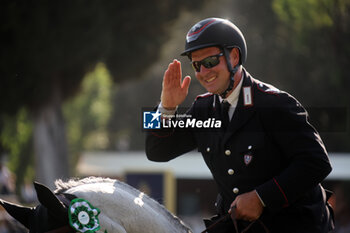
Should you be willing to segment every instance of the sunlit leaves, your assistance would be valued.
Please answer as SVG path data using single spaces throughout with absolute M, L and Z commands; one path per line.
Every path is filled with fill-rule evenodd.
M 304 0 L 300 1 L 290 0 L 273 0 L 272 6 L 274 10 L 282 21 L 292 24 L 295 31 L 299 32 L 302 30 L 313 28 L 328 27 L 333 25 L 332 13 L 333 7 L 333 0 Z
M 76 152 L 82 149 L 104 149 L 108 143 L 106 127 L 111 115 L 111 103 L 112 79 L 106 67 L 103 63 L 99 63 L 94 70 L 86 75 L 83 81 L 80 94 L 68 101 L 64 106 L 64 113 L 67 124 L 67 134 L 68 142 L 71 148 L 75 148 Z

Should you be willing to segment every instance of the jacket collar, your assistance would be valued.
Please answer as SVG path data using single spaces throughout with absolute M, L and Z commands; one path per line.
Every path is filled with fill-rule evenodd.
M 253 82 L 252 78 L 248 72 L 243 68 L 243 83 L 240 92 L 236 109 L 228 128 L 224 134 L 223 143 L 225 144 L 230 137 L 239 129 L 244 125 L 246 124 L 249 119 L 253 116 L 255 112 L 253 94 Z

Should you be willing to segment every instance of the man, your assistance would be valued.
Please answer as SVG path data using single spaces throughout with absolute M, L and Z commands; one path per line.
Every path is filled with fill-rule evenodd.
M 220 129 L 206 129 L 167 127 L 147 133 L 146 144 L 146 152 L 148 159 L 155 161 L 167 161 L 196 148 L 200 151 L 217 185 L 219 193 L 217 202 L 218 218 L 214 218 L 207 226 L 228 213 L 238 222 L 228 220 L 222 221 L 208 232 L 234 232 L 237 227 L 239 232 L 249 227 L 250 223 L 258 219 L 262 224 L 256 223 L 250 226 L 248 232 L 265 232 L 267 228 L 271 232 L 293 232 L 297 233 L 310 232 L 329 232 L 333 227 L 331 208 L 328 204 L 326 192 L 319 183 L 330 173 L 331 167 L 326 150 L 319 135 L 309 122 L 306 111 L 296 99 L 287 93 L 253 78 L 242 66 L 246 60 L 247 54 L 246 42 L 240 30 L 228 20 L 217 18 L 210 18 L 201 21 L 193 26 L 187 34 L 185 50 L 182 54 L 189 57 L 198 80 L 208 93 L 197 97 L 187 114 L 197 120 L 220 119 L 222 123 Z M 169 66 L 164 75 L 161 102 L 158 109 L 164 118 L 173 115 L 178 107 L 186 98 L 191 79 L 188 75 L 182 80 L 180 61 L 174 60 Z M 179 120 L 174 117 L 171 121 Z

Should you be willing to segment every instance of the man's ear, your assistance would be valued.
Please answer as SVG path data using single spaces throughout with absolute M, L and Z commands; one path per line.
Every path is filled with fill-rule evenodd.
M 234 48 L 230 51 L 230 55 L 232 67 L 234 67 L 239 64 L 240 58 L 240 52 L 238 48 Z

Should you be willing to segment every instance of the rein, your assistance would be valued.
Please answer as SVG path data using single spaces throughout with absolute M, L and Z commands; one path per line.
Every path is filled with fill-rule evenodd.
M 258 222 L 264 229 L 266 233 L 270 233 L 270 232 L 264 223 L 259 219 L 253 221 L 249 223 L 249 225 L 240 232 L 239 232 L 237 223 L 236 214 L 236 209 L 234 208 L 231 209 L 232 213 L 233 214 L 229 214 L 229 213 L 223 216 L 218 220 L 203 231 L 200 233 L 208 233 L 209 230 L 215 229 L 215 228 L 219 223 L 224 222 L 232 218 L 235 230 L 236 233 L 245 233 L 251 228 L 254 223 Z
M 208 231 L 214 228 L 220 223 L 226 221 L 230 218 L 230 214 L 227 214 L 223 216 L 218 220 L 212 224 L 203 231 L 200 233 L 208 233 Z

